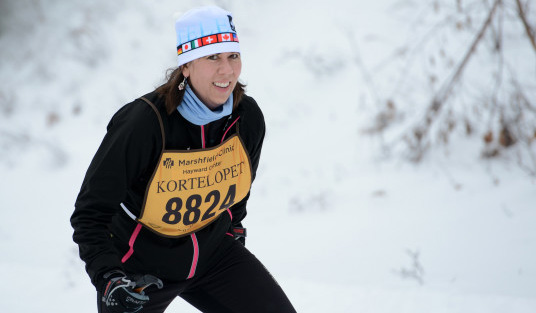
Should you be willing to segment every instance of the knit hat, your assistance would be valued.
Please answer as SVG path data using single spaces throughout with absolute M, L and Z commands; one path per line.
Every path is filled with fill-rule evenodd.
M 196 8 L 189 11 L 176 20 L 175 25 L 177 40 L 178 66 L 182 65 L 198 58 L 218 53 L 231 52 L 240 52 L 238 40 L 231 13 L 215 6 L 206 6 L 204 7 Z

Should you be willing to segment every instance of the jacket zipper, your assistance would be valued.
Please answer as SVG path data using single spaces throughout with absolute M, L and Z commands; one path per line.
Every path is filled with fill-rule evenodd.
M 196 236 L 193 232 L 190 236 L 192 241 L 193 247 L 193 251 L 192 264 L 187 279 L 188 279 L 192 278 L 195 274 L 199 258 L 199 244 Z M 201 140 L 203 150 L 206 147 L 204 125 L 201 125 Z
M 194 277 L 199 259 L 199 244 L 195 232 L 190 235 L 192 241 L 193 247 L 193 252 L 192 263 L 187 279 Z M 205 149 L 206 147 L 205 129 L 204 125 L 201 125 L 201 138 L 202 148 Z M 226 130 L 221 140 L 222 143 L 227 135 L 227 133 L 238 120 L 240 117 L 239 115 L 231 124 Z M 228 207 L 227 211 L 230 216 L 232 222 L 232 213 Z
M 221 142 L 222 144 L 225 138 L 227 133 L 232 127 L 240 118 L 240 116 L 238 116 L 225 131 L 223 136 L 222 137 Z M 233 216 L 231 212 L 230 208 L 227 208 L 227 212 L 229 215 L 232 222 Z M 227 234 L 229 234 L 228 232 Z

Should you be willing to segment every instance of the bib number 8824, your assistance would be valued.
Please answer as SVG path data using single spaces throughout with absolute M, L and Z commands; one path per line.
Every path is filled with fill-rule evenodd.
M 170 225 L 178 224 L 182 219 L 183 224 L 187 226 L 198 222 L 201 217 L 201 222 L 215 216 L 217 212 L 230 208 L 235 203 L 236 185 L 232 183 L 229 187 L 227 194 L 224 199 L 219 208 L 215 213 L 214 210 L 220 202 L 220 193 L 218 190 L 214 190 L 207 194 L 204 200 L 204 203 L 211 203 L 208 209 L 204 212 L 202 218 L 201 215 L 202 212 L 200 208 L 203 202 L 202 196 L 197 194 L 193 194 L 186 199 L 184 207 L 187 210 L 183 213 L 180 212 L 183 206 L 183 200 L 179 197 L 170 198 L 166 205 L 166 213 L 162 216 L 162 221 Z

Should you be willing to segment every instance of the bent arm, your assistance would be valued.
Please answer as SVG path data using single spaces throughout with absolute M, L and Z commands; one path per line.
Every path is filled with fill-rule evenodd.
M 108 126 L 107 132 L 88 169 L 75 204 L 75 209 L 70 220 L 74 230 L 73 239 L 78 245 L 81 259 L 86 263 L 86 269 L 93 284 L 97 287 L 102 275 L 112 269 L 122 267 L 119 254 L 115 251 L 111 238 L 110 227 L 113 216 L 119 211 L 120 203 L 124 201 L 127 191 L 153 161 L 155 152 L 158 154 L 159 149 L 156 145 L 161 144 L 158 122 L 154 113 L 147 105 L 134 102 L 125 106 L 115 114 Z

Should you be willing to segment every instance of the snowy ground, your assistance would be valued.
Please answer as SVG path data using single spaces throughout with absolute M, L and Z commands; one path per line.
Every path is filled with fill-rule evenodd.
M 248 246 L 265 264 L 280 283 L 299 312 L 448 313 L 502 312 L 517 313 L 536 312 L 536 181 L 517 166 L 515 160 L 485 161 L 477 158 L 482 144 L 480 138 L 462 137 L 446 154 L 444 149 L 436 149 L 419 165 L 381 155 L 380 140 L 362 133 L 376 112 L 367 80 L 352 59 L 357 48 L 343 39 L 351 29 L 364 64 L 377 64 L 400 42 L 394 31 L 402 27 L 399 19 L 390 18 L 394 1 L 377 1 L 373 4 L 357 1 L 304 2 L 270 1 L 221 1 L 210 2 L 228 7 L 234 14 L 243 54 L 243 80 L 264 111 L 268 129 L 260 167 L 248 207 Z M 168 1 L 119 1 L 99 7 L 81 2 L 41 1 L 40 9 L 18 10 L 43 23 L 1 33 L 0 44 L 11 43 L 3 53 L 13 60 L 0 68 L 1 99 L 14 99 L 18 104 L 9 117 L 1 119 L 2 150 L 0 192 L 0 265 L 2 312 L 95 312 L 96 294 L 88 279 L 71 238 L 69 219 L 84 173 L 103 136 L 108 119 L 123 104 L 155 87 L 161 80 L 165 69 L 174 65 L 174 36 L 172 12 L 190 9 L 198 1 L 185 1 L 179 4 Z M 168 312 L 198 312 L 178 298 Z M 34 44 L 19 48 L 15 36 Z M 388 84 L 390 78 L 374 77 L 377 85 Z M 82 37 L 73 37 L 71 29 L 79 29 Z

